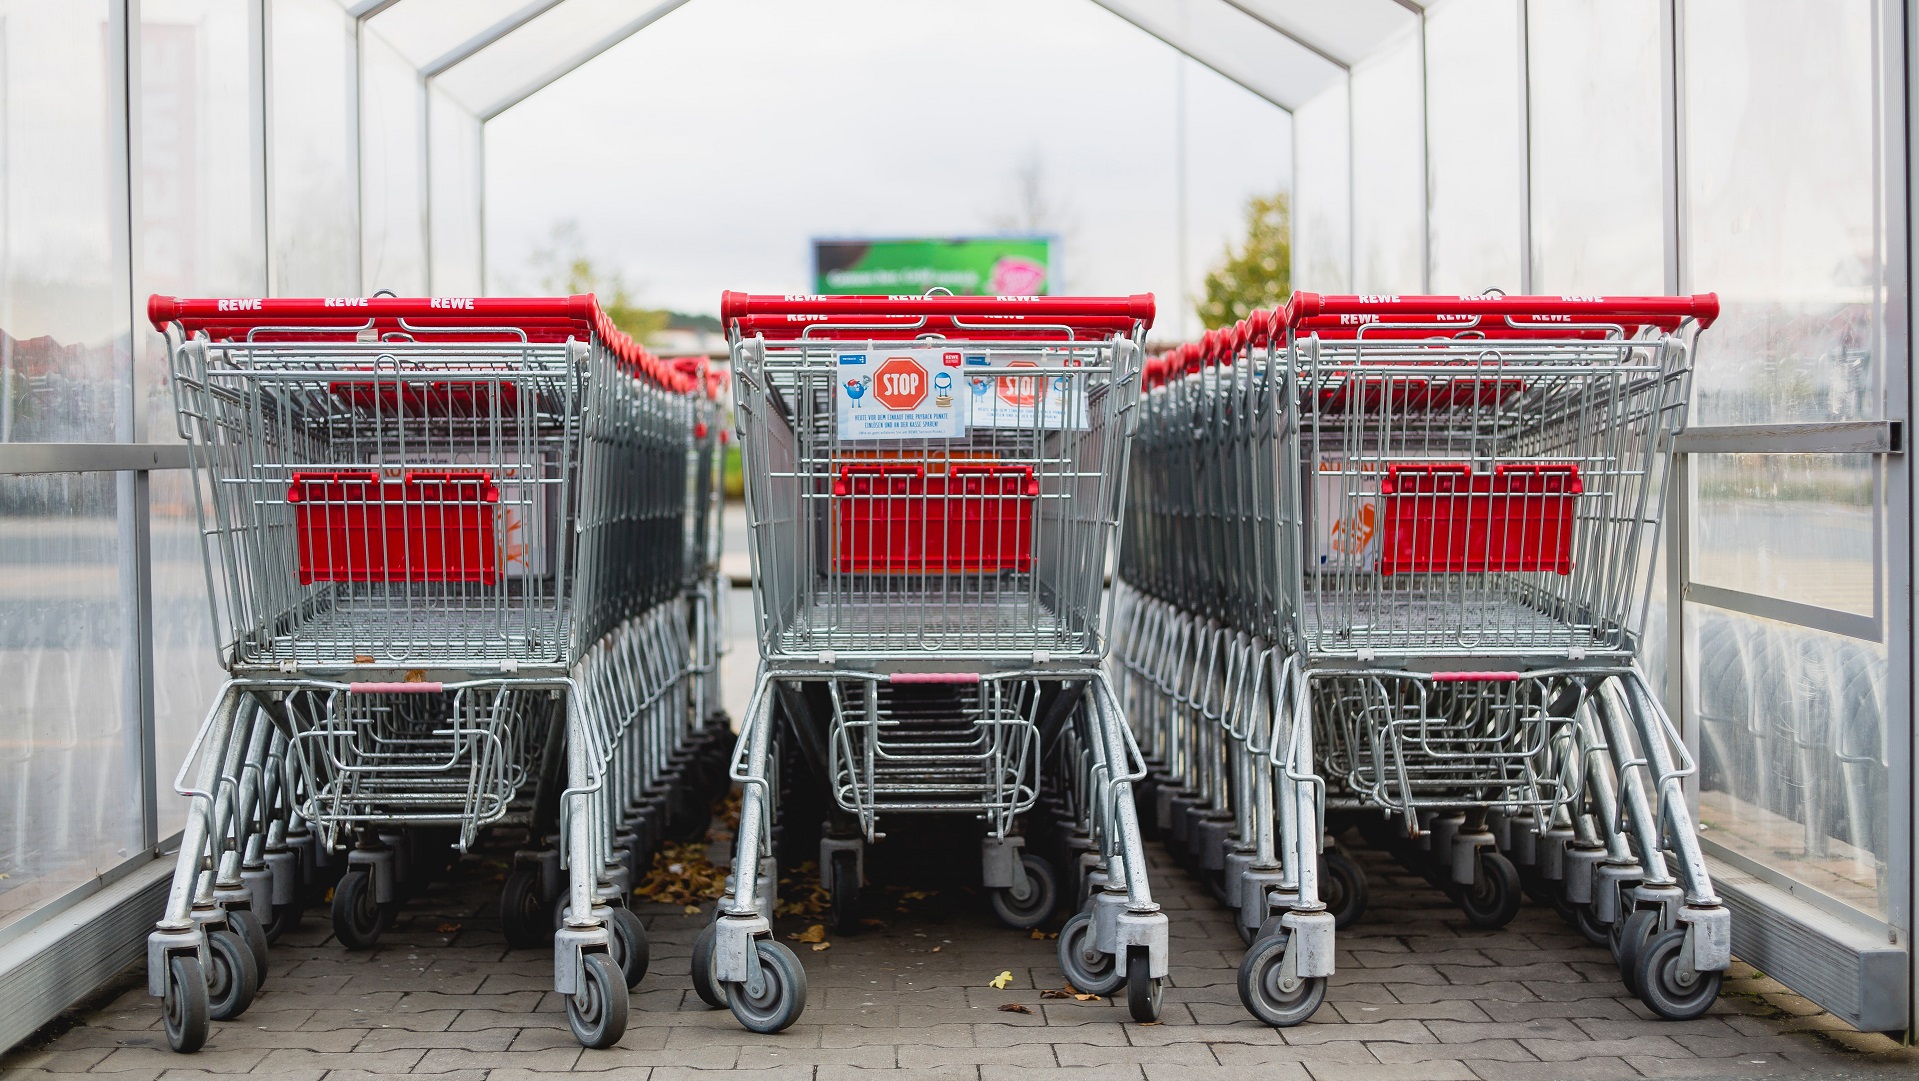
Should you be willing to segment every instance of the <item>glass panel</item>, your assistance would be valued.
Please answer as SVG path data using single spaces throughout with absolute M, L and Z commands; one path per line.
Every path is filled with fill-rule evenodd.
M 1697 365 L 1692 422 L 1712 424 L 1869 419 L 1883 416 L 1881 368 L 1874 354 L 1874 302 L 1881 285 L 1875 234 L 1875 77 L 1872 0 L 1688 0 L 1684 9 L 1687 208 L 1686 289 L 1720 293 L 1723 315 L 1704 338 Z
M 1354 266 L 1352 289 L 1365 293 L 1418 293 L 1422 291 L 1424 214 L 1423 119 L 1419 39 L 1416 26 L 1352 69 L 1353 193 Z
M 379 36 L 368 30 L 362 37 L 362 192 L 365 220 L 363 281 L 368 292 L 386 288 L 406 297 L 426 294 L 426 245 L 424 93 L 416 67 Z
M 1520 48 L 1519 0 L 1452 0 L 1431 10 L 1427 17 L 1428 166 L 1431 287 L 1435 293 L 1477 294 L 1491 287 L 1518 293 L 1521 279 L 1520 206 Z
M 136 298 L 155 292 L 176 295 L 258 295 L 265 291 L 264 220 L 257 172 L 262 152 L 245 58 L 252 54 L 248 0 L 147 0 L 141 6 L 142 266 L 138 269 Z M 163 338 L 143 321 L 137 328 L 141 346 L 135 370 L 139 441 L 178 441 Z
M 124 163 L 113 151 L 116 114 L 109 101 L 107 2 L 44 3 L 33 0 L 0 0 L 0 442 L 114 441 L 130 437 L 127 304 Z
M 182 826 L 186 800 L 174 794 L 172 783 L 194 734 L 213 703 L 225 674 L 219 666 L 208 604 L 206 580 L 189 470 L 169 470 L 150 473 L 149 502 L 151 517 L 151 583 L 153 612 L 155 749 L 160 837 L 166 837 Z
M 1696 479 L 1690 573 L 1694 581 L 1865 615 L 1873 615 L 1876 503 L 1874 458 L 1867 455 L 1710 454 L 1691 457 Z
M 435 84 L 429 91 L 431 175 L 431 259 L 430 290 L 437 295 L 476 295 L 482 292 L 482 188 L 484 167 L 481 123 Z
M 413 68 L 423 68 L 492 27 L 501 20 L 526 7 L 530 0 L 403 0 L 397 4 L 368 19 L 367 29 L 377 34 L 397 50 Z
M 123 718 L 126 621 L 122 601 L 116 479 L 113 474 L 0 476 L 0 687 L 0 732 L 6 751 L 0 755 L 0 928 L 133 855 L 140 847 L 140 807 L 136 738 Z
M 1343 80 L 1294 112 L 1295 184 L 1293 263 L 1293 289 L 1344 294 L 1351 290 L 1351 234 L 1352 208 L 1349 149 L 1351 134 L 1347 88 Z
M 1700 821 L 1704 838 L 1780 873 L 1792 881 L 1883 919 L 1886 915 L 1888 839 L 1886 696 L 1887 655 L 1880 645 L 1696 605 L 1687 606 L 1687 688 L 1700 746 Z
M 360 291 L 359 204 L 357 171 L 355 30 L 353 21 L 331 0 L 274 0 L 271 5 L 269 155 L 273 294 L 288 296 L 351 295 Z
M 1553 0 L 1528 6 L 1533 290 L 1540 293 L 1655 294 L 1665 292 L 1663 248 L 1661 78 L 1659 62 L 1659 0 Z

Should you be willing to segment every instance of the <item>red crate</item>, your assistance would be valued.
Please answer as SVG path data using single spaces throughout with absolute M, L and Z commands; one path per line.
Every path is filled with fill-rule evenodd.
M 1576 464 L 1501 464 L 1491 474 L 1475 473 L 1465 463 L 1392 464 L 1382 482 L 1383 524 L 1378 570 L 1380 574 L 1551 571 L 1561 575 L 1570 574 L 1575 502 L 1582 489 Z
M 296 506 L 300 582 L 462 582 L 494 585 L 499 579 L 499 554 L 494 524 L 499 492 L 491 476 L 480 471 L 413 471 L 396 480 L 384 480 L 374 471 L 295 472 L 286 500 Z
M 442 417 L 511 416 L 517 411 L 518 388 L 514 383 L 485 380 L 376 380 L 335 380 L 328 385 L 333 396 L 357 409 L 379 412 L 388 416 L 400 415 Z
M 944 574 L 1030 571 L 1033 513 L 1040 487 L 1030 466 L 993 463 L 950 462 L 945 473 L 928 475 L 923 464 L 891 461 L 843 465 L 833 488 L 838 505 L 838 571 L 845 573 Z

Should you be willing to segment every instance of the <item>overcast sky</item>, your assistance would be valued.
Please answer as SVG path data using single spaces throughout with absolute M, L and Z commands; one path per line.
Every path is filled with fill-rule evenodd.
M 620 270 L 644 304 L 712 314 L 722 289 L 796 293 L 808 290 L 812 236 L 947 236 L 989 231 L 1018 205 L 1015 176 L 1036 160 L 1066 239 L 1060 262 L 1066 290 L 1083 293 L 1155 292 L 1161 297 L 1160 333 L 1179 333 L 1173 294 L 1195 295 L 1204 271 L 1239 233 L 1246 198 L 1291 186 L 1291 139 L 1288 115 L 1085 0 L 695 0 L 491 122 L 487 130 L 487 254 L 492 292 L 535 286 L 532 256 L 562 220 L 578 221 L 595 263 Z M 1188 274 L 1183 289 L 1177 275 L 1177 80 L 1186 68 Z

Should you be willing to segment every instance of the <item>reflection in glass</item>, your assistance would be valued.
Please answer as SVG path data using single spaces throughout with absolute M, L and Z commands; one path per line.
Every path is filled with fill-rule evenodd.
M 170 470 L 151 473 L 149 500 L 151 511 L 151 585 L 152 589 L 155 737 L 158 788 L 158 835 L 165 838 L 181 827 L 186 801 L 172 792 L 174 773 L 185 758 L 188 745 L 215 699 L 224 674 L 218 663 L 189 470 Z
M 365 222 L 363 281 L 368 292 L 384 288 L 403 296 L 426 295 L 426 210 L 423 87 L 415 67 L 371 29 L 362 35 L 362 193 Z
M 1876 164 L 1872 0 L 1689 0 L 1684 6 L 1687 214 L 1686 289 L 1718 291 L 1724 309 L 1699 358 L 1692 421 L 1709 424 L 1866 419 L 1882 416 L 1880 368 L 1874 357 L 1874 308 L 1881 282 L 1874 219 Z
M 107 4 L 101 0 L 48 3 L 31 0 L 0 0 L 0 442 L 116 441 L 130 437 L 126 413 L 128 352 L 124 168 L 112 161 L 109 126 L 117 121 L 109 101 Z
M 1521 270 L 1519 0 L 1450 0 L 1427 14 L 1428 165 L 1431 287 L 1435 293 L 1477 294 L 1491 288 L 1520 292 Z
M 141 805 L 137 778 L 137 743 L 123 713 L 126 620 L 122 600 L 116 482 L 114 474 L 0 475 L 0 688 L 0 746 L 0 927 L 131 857 L 139 847 Z
M 482 191 L 484 166 L 481 123 L 435 85 L 429 92 L 429 152 L 431 156 L 431 244 L 430 289 L 438 295 L 476 295 L 483 291 L 482 248 Z
M 1353 67 L 1351 74 L 1353 150 L 1353 201 L 1359 212 L 1353 215 L 1353 291 L 1367 293 L 1421 293 L 1424 224 L 1422 83 L 1419 39 L 1415 25 Z
M 1348 93 L 1343 79 L 1294 112 L 1295 182 L 1293 217 L 1293 289 L 1339 293 L 1351 291 L 1351 233 L 1352 209 L 1350 175 Z
M 1866 455 L 1711 454 L 1691 458 L 1696 482 L 1690 573 L 1694 581 L 1864 615 L 1874 614 L 1875 510 L 1874 458 Z
M 1886 916 L 1888 837 L 1886 706 L 1886 650 L 1880 645 L 1711 608 L 1688 605 L 1687 688 L 1700 745 L 1700 821 L 1705 841 L 1882 920 Z
M 270 24 L 269 163 L 273 293 L 288 296 L 352 295 L 358 292 L 360 276 L 359 186 L 354 166 L 357 158 L 355 26 L 335 0 L 274 0 Z

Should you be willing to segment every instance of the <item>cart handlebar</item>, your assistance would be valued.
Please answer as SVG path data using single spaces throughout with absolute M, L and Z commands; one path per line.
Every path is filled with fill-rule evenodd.
M 721 295 L 721 324 L 776 315 L 795 327 L 858 321 L 907 323 L 919 319 L 939 319 L 972 323 L 1003 324 L 1010 328 L 1026 325 L 1062 325 L 1100 331 L 1113 330 L 1116 322 L 1128 330 L 1135 322 L 1150 327 L 1157 309 L 1152 293 L 1118 297 L 1021 297 L 941 295 L 901 296 L 760 295 L 729 291 Z

